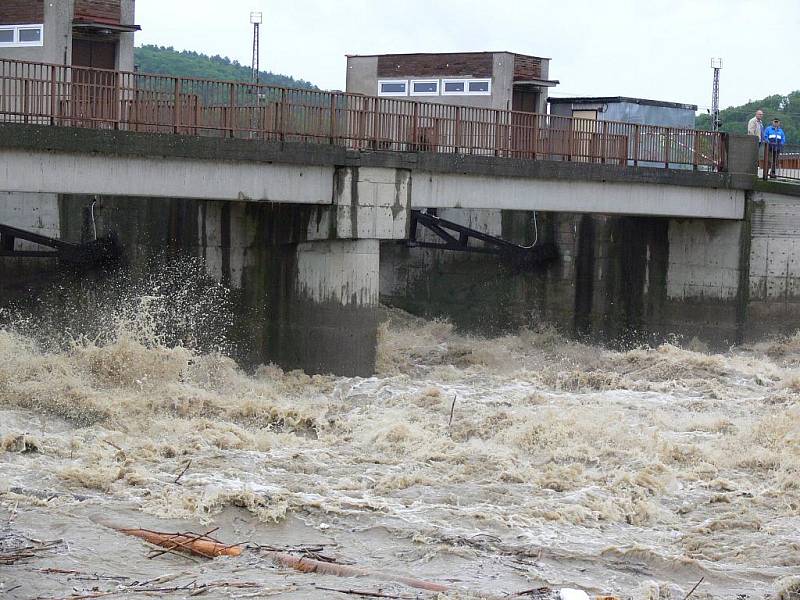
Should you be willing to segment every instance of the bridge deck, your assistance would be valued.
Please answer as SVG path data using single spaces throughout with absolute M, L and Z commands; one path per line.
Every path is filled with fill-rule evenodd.
M 725 171 L 724 134 L 712 132 L 450 105 L 332 92 L 105 70 L 7 60 L 0 60 L 0 121 L 143 132 L 305 142 L 365 149 L 403 152 L 414 151 L 549 160 L 709 171 Z
M 428 152 L 412 153 L 357 151 L 334 145 L 150 134 L 121 131 L 0 123 L 0 190 L 11 192 L 186 198 L 291 204 L 337 205 L 343 203 L 374 215 L 385 213 L 393 224 L 400 208 L 456 208 L 530 210 L 729 219 L 742 219 L 745 192 L 755 184 L 754 173 L 744 175 L 573 162 L 456 155 Z M 367 214 L 358 220 L 359 227 L 369 222 Z M 346 182 L 340 177 L 345 171 L 354 174 Z M 736 148 L 729 151 L 734 159 L 737 155 Z

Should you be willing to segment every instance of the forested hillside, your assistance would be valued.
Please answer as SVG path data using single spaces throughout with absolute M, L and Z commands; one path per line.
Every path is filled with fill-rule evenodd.
M 231 61 L 228 57 L 214 56 L 209 56 L 193 51 L 178 51 L 171 47 L 163 47 L 152 45 L 147 45 L 135 48 L 134 59 L 139 71 L 145 73 L 156 73 L 176 76 L 224 80 L 249 81 L 251 77 L 251 70 L 249 66 L 242 65 L 237 61 Z M 291 77 L 262 70 L 260 78 L 261 83 L 287 87 L 296 87 L 316 89 L 314 85 L 309 82 Z
M 800 90 L 784 95 L 775 95 L 739 106 L 731 107 L 721 110 L 722 131 L 743 134 L 747 133 L 747 123 L 754 115 L 757 109 L 763 109 L 765 125 L 770 123 L 773 118 L 781 119 L 783 128 L 786 134 L 789 143 L 800 143 Z M 696 121 L 696 128 L 710 130 L 710 115 L 699 115 Z

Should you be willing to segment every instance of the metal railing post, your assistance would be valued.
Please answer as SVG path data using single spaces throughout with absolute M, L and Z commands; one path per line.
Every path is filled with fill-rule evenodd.
M 693 155 L 692 162 L 693 170 L 696 171 L 698 170 L 699 164 L 698 160 L 700 152 L 700 142 L 701 136 L 698 130 L 694 132 Z
M 640 147 L 640 125 L 636 124 L 634 127 L 634 137 L 633 160 L 633 166 L 638 166 Z
M 174 87 L 173 126 L 173 133 L 178 134 L 179 132 L 179 126 L 181 118 L 181 109 L 180 105 L 181 89 L 181 79 L 176 76 L 174 83 Z
M 55 126 L 56 122 L 57 103 L 56 99 L 57 91 L 57 70 L 54 64 L 50 69 L 50 124 Z
M 234 113 L 236 105 L 236 83 L 230 83 L 228 121 L 229 135 L 231 138 L 235 137 L 235 130 L 234 125 L 235 119 L 235 115 Z
M 600 158 L 601 164 L 605 164 L 607 159 L 606 155 L 608 146 L 608 121 L 603 121 L 602 127 L 602 131 L 600 141 Z
M 285 88 L 281 88 L 281 94 L 280 98 L 275 115 L 275 130 L 278 134 L 279 141 L 284 141 L 284 122 L 283 109 L 285 101 Z
M 114 129 L 119 131 L 121 122 L 122 109 L 121 86 L 120 79 L 122 75 L 119 71 L 114 74 L 115 89 L 114 87 Z
M 28 124 L 29 120 L 29 80 L 24 78 L 23 83 L 23 122 Z
M 373 149 L 378 149 L 379 134 L 378 131 L 378 106 L 379 98 L 373 98 L 372 107 L 373 108 L 372 115 L 372 137 Z
M 411 136 L 411 141 L 412 145 L 411 147 L 414 151 L 418 151 L 419 146 L 418 141 L 418 130 L 419 108 L 419 102 L 415 101 L 413 102 L 412 113 Z
M 461 107 L 456 105 L 455 112 L 454 141 L 454 153 L 458 154 L 459 152 L 461 131 Z
M 500 114 L 501 114 L 499 109 L 495 109 L 494 112 L 495 136 L 494 144 L 494 155 L 498 157 L 501 153 L 501 142 L 503 138 L 501 131 Z
M 671 130 L 667 128 L 665 136 L 665 168 L 669 168 L 670 151 L 671 139 Z
M 329 131 L 329 141 L 331 145 L 335 144 L 336 134 L 336 111 L 337 101 L 336 103 L 337 94 L 332 92 L 330 95 L 330 108 Z

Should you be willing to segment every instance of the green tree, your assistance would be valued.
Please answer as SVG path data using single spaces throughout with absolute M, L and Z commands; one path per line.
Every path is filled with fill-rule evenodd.
M 180 77 L 235 81 L 251 81 L 251 68 L 225 57 L 219 56 L 209 56 L 193 51 L 179 51 L 171 47 L 164 47 L 153 45 L 147 45 L 135 48 L 134 59 L 139 71 L 143 73 L 153 73 Z M 260 82 L 264 84 L 286 87 L 313 89 L 319 89 L 308 81 L 263 70 L 260 74 Z
M 800 144 L 800 90 L 785 95 L 775 94 L 759 100 L 749 102 L 740 106 L 726 108 L 720 111 L 720 118 L 722 122 L 721 130 L 730 133 L 747 134 L 747 122 L 754 116 L 756 110 L 760 109 L 764 111 L 764 119 L 765 125 L 769 124 L 773 118 L 779 118 L 790 144 Z M 711 125 L 710 114 L 698 115 L 695 128 L 709 130 Z

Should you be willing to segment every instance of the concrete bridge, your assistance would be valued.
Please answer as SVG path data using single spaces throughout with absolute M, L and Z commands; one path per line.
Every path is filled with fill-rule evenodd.
M 343 197 L 351 188 L 341 186 L 341 178 L 358 177 L 361 207 L 400 205 L 404 208 L 447 208 L 558 211 L 703 218 L 742 219 L 744 212 L 744 191 L 750 182 L 729 171 L 720 173 L 565 161 L 551 161 L 437 153 L 358 150 L 338 146 L 293 142 L 277 142 L 77 129 L 4 125 L 1 149 L 0 189 L 19 192 L 122 195 L 323 205 L 353 203 Z M 727 143 L 740 142 L 727 150 L 734 164 L 755 160 L 749 140 L 725 139 Z M 404 181 L 403 196 L 399 198 L 394 187 L 396 181 Z
M 418 103 L 355 96 L 296 91 L 301 99 L 260 100 L 277 96 L 269 86 L 210 82 L 87 70 L 79 75 L 48 68 L 24 78 L 9 61 L 0 61 L 7 92 L 0 102 L 0 222 L 72 242 L 88 239 L 86 214 L 91 205 L 94 230 L 117 235 L 130 262 L 136 263 L 168 246 L 203 257 L 209 274 L 240 291 L 241 314 L 248 317 L 250 362 L 269 360 L 315 372 L 371 374 L 374 363 L 378 305 L 381 300 L 420 312 L 461 318 L 454 297 L 486 314 L 486 305 L 505 295 L 497 315 L 512 325 L 536 303 L 542 315 L 579 333 L 598 332 L 610 338 L 623 331 L 703 331 L 710 340 L 735 341 L 746 338 L 750 300 L 750 256 L 753 207 L 766 192 L 756 190 L 756 145 L 748 138 L 614 123 L 597 132 L 576 121 L 471 109 L 433 117 Z M 498 259 L 459 259 L 442 250 L 406 247 L 413 209 L 435 209 L 452 221 L 523 244 L 547 241 L 560 249 L 557 264 L 534 274 L 515 274 L 498 281 Z M 489 269 L 492 289 L 464 288 L 463 273 L 473 278 Z M 200 99 L 213 105 L 208 87 L 226 92 L 226 106 L 199 108 Z M 532 297 L 519 286 L 550 293 L 550 301 Z M 3 259 L 6 273 L 19 272 L 8 257 Z M 450 290 L 449 301 L 436 300 L 441 288 Z

